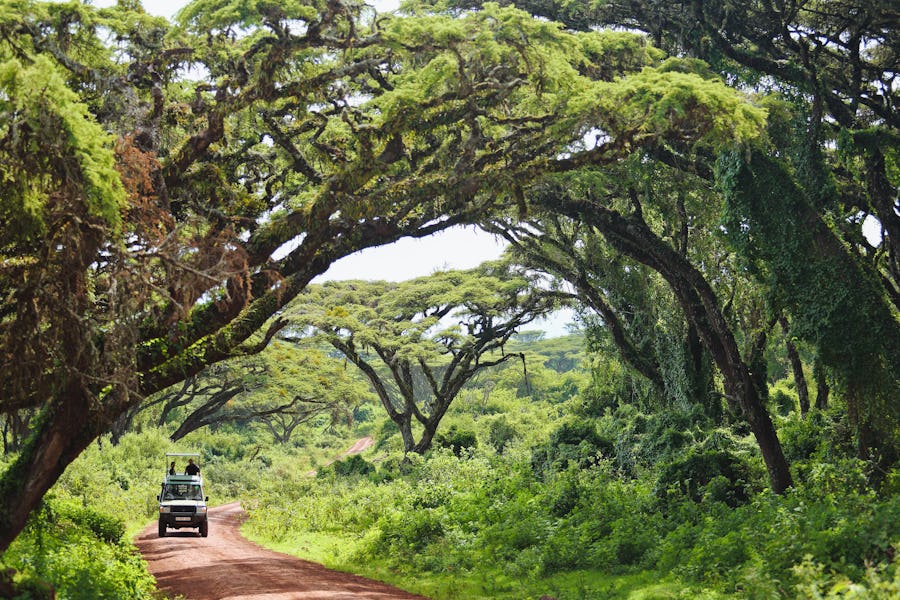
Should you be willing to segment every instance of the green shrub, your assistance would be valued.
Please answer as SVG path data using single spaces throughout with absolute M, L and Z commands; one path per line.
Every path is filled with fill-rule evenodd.
M 125 524 L 120 518 L 105 514 L 92 507 L 85 507 L 72 510 L 67 510 L 64 515 L 72 520 L 76 525 L 83 527 L 91 531 L 99 540 L 110 544 L 114 544 L 121 541 L 126 529 Z
M 340 476 L 351 476 L 358 475 L 365 476 L 375 472 L 375 466 L 368 462 L 362 456 L 358 455 L 352 455 L 342 460 L 334 462 L 330 467 L 331 471 Z
M 614 453 L 614 446 L 612 442 L 599 434 L 595 425 L 587 420 L 573 420 L 562 424 L 551 434 L 547 443 L 533 448 L 531 462 L 534 472 L 545 477 L 551 473 L 565 470 L 570 463 L 580 468 L 587 468 L 598 463 L 603 456 L 611 457 Z
M 900 597 L 900 551 L 897 551 L 893 562 L 867 566 L 864 576 L 857 581 L 852 580 L 843 574 L 832 571 L 828 572 L 823 564 L 815 562 L 810 554 L 805 556 L 802 562 L 792 569 L 797 581 L 793 588 L 797 591 L 796 598 L 804 600 L 846 600 L 851 598 L 862 600 L 894 600 Z
M 778 414 L 784 416 L 789 414 L 798 410 L 799 402 L 796 392 L 792 390 L 788 390 L 784 387 L 777 387 L 769 393 L 769 406 Z
M 439 509 L 425 508 L 420 510 L 408 511 L 398 511 L 379 519 L 376 528 L 378 535 L 373 542 L 376 550 L 384 551 L 395 557 L 407 556 L 411 553 L 421 553 L 431 544 L 438 540 L 444 533 L 443 521 L 444 511 Z
M 391 438 L 400 434 L 400 428 L 392 419 L 385 418 L 377 429 L 374 435 L 375 441 L 374 450 L 381 450 L 388 446 Z
M 744 462 L 731 452 L 719 450 L 707 450 L 700 448 L 692 448 L 688 453 L 681 457 L 663 465 L 660 469 L 656 485 L 656 493 L 658 498 L 665 503 L 674 495 L 681 495 L 699 503 L 706 495 L 716 501 L 722 501 L 732 507 L 748 502 L 747 485 L 749 478 L 749 468 Z
M 509 443 L 519 437 L 520 435 L 517 429 L 509 423 L 505 416 L 501 416 L 492 421 L 489 427 L 489 433 L 488 438 L 489 442 L 498 453 L 503 453 Z
M 462 430 L 458 430 L 455 425 L 450 427 L 446 433 L 435 436 L 435 443 L 438 447 L 449 448 L 457 457 L 461 456 L 464 450 L 471 450 L 477 447 L 477 438 L 474 431 Z
M 121 541 L 125 525 L 117 518 L 104 514 L 94 507 L 79 507 L 70 499 L 58 499 L 51 496 L 29 519 L 26 528 L 3 555 L 6 564 L 22 572 L 17 578 L 16 587 L 20 598 L 50 598 L 51 585 L 60 599 L 87 600 L 151 599 L 155 587 L 153 579 L 134 547 Z

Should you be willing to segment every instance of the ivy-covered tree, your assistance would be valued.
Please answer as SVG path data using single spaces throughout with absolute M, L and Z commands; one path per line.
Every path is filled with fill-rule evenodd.
M 889 2 L 848 3 L 838 0 L 819 2 L 708 1 L 662 2 L 657 0 L 581 2 L 529 0 L 516 4 L 536 15 L 560 21 L 577 31 L 612 25 L 646 32 L 657 45 L 673 53 L 702 59 L 730 83 L 757 92 L 769 112 L 769 148 L 754 156 L 732 151 L 714 175 L 711 154 L 704 161 L 686 160 L 670 147 L 654 149 L 654 158 L 719 179 L 729 205 L 722 207 L 735 247 L 771 294 L 770 322 L 787 312 L 796 336 L 816 349 L 819 390 L 835 387 L 844 392 L 862 458 L 890 462 L 898 456 L 897 425 L 900 419 L 896 403 L 884 399 L 897 397 L 899 383 L 895 368 L 900 330 L 900 151 L 900 97 L 897 93 L 898 35 L 896 6 Z M 881 227 L 875 243 L 863 235 L 863 222 L 873 216 Z M 450 1 L 451 6 L 470 8 L 482 4 L 479 0 Z
M 756 377 L 749 356 L 740 349 L 740 331 L 729 322 L 724 310 L 729 289 L 734 289 L 734 275 L 729 276 L 721 243 L 709 239 L 715 235 L 716 197 L 708 182 L 653 159 L 657 148 L 649 148 L 645 156 L 626 165 L 602 169 L 586 168 L 546 179 L 530 188 L 527 199 L 541 213 L 551 215 L 531 226 L 514 226 L 500 222 L 495 223 L 536 264 L 543 262 L 553 273 L 568 280 L 585 299 L 584 303 L 601 314 L 626 361 L 662 392 L 680 395 L 683 401 L 700 402 L 714 409 L 716 392 L 700 341 L 722 377 L 724 395 L 734 413 L 742 415 L 756 438 L 774 490 L 781 492 L 791 485 L 792 478 L 766 405 L 767 385 Z M 685 324 L 679 346 L 679 368 L 663 374 L 663 364 L 671 364 L 672 344 L 667 353 L 657 341 L 641 348 L 635 340 L 658 338 L 660 331 L 641 332 L 634 322 L 626 328 L 621 304 L 616 311 L 610 295 L 624 292 L 628 277 L 641 281 L 642 269 L 618 276 L 618 283 L 609 277 L 616 262 L 602 258 L 606 246 L 657 273 L 665 281 L 680 309 L 670 315 Z M 681 161 L 703 156 L 703 148 L 667 144 L 666 153 L 679 153 Z M 542 237 L 560 213 L 573 222 L 561 231 L 553 226 L 548 237 Z M 665 305 L 665 295 L 655 298 L 645 297 L 643 301 Z M 651 312 L 642 306 L 638 320 Z
M 308 330 L 324 338 L 362 371 L 373 387 L 390 419 L 399 427 L 406 452 L 423 453 L 429 449 L 442 419 L 464 385 L 479 372 L 514 359 L 524 361 L 524 355 L 505 353 L 504 346 L 519 329 L 556 309 L 559 304 L 554 293 L 539 288 L 539 282 L 505 263 L 487 263 L 475 270 L 443 272 L 401 283 L 375 282 L 333 282 L 311 287 L 290 306 L 291 329 L 300 332 Z
M 647 400 L 658 405 L 662 402 L 693 403 L 711 403 L 710 394 L 713 390 L 709 360 L 694 329 L 688 327 L 671 300 L 664 282 L 654 277 L 653 272 L 608 247 L 598 231 L 580 222 L 551 214 L 544 214 L 541 218 L 522 223 L 496 221 L 494 226 L 511 242 L 517 257 L 532 268 L 541 270 L 569 284 L 573 297 L 585 310 L 583 316 L 587 334 L 594 351 L 617 352 L 626 364 L 650 384 L 646 390 Z

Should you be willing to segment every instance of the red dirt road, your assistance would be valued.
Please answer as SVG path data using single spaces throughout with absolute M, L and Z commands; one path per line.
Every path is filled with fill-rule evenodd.
M 428 600 L 424 597 L 411 594 L 384 584 L 353 575 L 327 569 L 321 565 L 262 548 L 241 536 L 237 528 L 246 515 L 237 502 L 209 509 L 209 537 L 201 538 L 192 530 L 170 530 L 167 537 L 158 539 L 156 523 L 142 531 L 135 541 L 157 582 L 159 589 L 173 596 L 180 594 L 191 600 Z
M 374 441 L 372 437 L 367 436 L 356 441 L 354 445 L 338 456 L 339 460 L 355 454 L 359 454 L 373 445 Z

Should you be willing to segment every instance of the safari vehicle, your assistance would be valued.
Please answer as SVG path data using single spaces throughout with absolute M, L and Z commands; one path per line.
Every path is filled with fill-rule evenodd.
M 199 467 L 199 454 L 191 453 L 166 453 L 166 470 L 159 497 L 159 506 L 158 537 L 166 537 L 167 528 L 179 529 L 184 528 L 197 528 L 201 537 L 208 537 L 207 505 L 208 497 L 204 496 L 202 477 L 199 473 L 195 475 L 184 474 L 184 465 L 190 457 Z M 168 468 L 173 461 L 177 463 L 181 461 L 181 473 L 171 474 Z

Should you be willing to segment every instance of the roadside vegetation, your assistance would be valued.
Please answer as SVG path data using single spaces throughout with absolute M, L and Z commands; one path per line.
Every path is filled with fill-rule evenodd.
M 246 530 L 259 540 L 345 568 L 386 578 L 436 598 L 898 597 L 900 462 L 900 115 L 896 2 L 668 2 L 411 0 L 389 15 L 354 0 L 193 0 L 172 21 L 150 16 L 133 0 L 101 8 L 80 1 L 0 0 L 0 587 L 0 597 L 137 598 L 153 596 L 151 580 L 127 539 L 153 517 L 165 450 L 200 452 L 214 502 L 240 499 L 252 514 Z M 476 227 L 507 242 L 505 256 L 464 271 L 445 270 L 404 282 L 319 280 L 341 258 L 404 238 L 423 238 L 457 226 Z M 578 315 L 572 336 L 548 341 L 530 328 L 562 307 Z M 376 442 L 364 455 L 329 463 L 363 434 Z
M 551 377 L 544 367 L 531 367 L 530 394 L 522 394 L 522 373 L 510 365 L 495 379 L 485 402 L 483 389 L 471 388 L 455 406 L 437 448 L 424 456 L 401 454 L 397 433 L 376 423 L 357 431 L 374 434 L 375 449 L 320 470 L 318 477 L 285 479 L 289 471 L 262 478 L 245 532 L 262 543 L 339 568 L 382 578 L 433 598 L 536 598 L 545 594 L 557 598 L 808 598 L 831 597 L 892 598 L 900 591 L 895 555 L 900 535 L 900 477 L 892 470 L 874 487 L 866 464 L 858 461 L 840 411 L 816 411 L 801 419 L 789 377 L 772 386 L 786 397 L 776 422 L 797 472 L 797 485 L 784 496 L 771 493 L 757 449 L 739 422 L 716 422 L 700 410 L 671 407 L 651 412 L 630 404 L 602 408 L 605 386 L 590 377 L 584 364 Z M 560 382 L 574 382 L 573 393 L 560 392 Z M 531 353 L 532 366 L 548 357 Z
M 243 532 L 262 544 L 340 569 L 380 579 L 438 600 L 465 598 L 525 599 L 547 595 L 562 600 L 582 598 L 892 598 L 900 591 L 896 551 L 900 536 L 900 473 L 894 469 L 873 480 L 871 466 L 857 459 L 841 406 L 801 416 L 791 375 L 771 385 L 776 424 L 797 476 L 796 486 L 784 495 L 772 494 L 755 444 L 740 421 L 725 413 L 713 418 L 699 407 L 643 407 L 614 397 L 626 391 L 625 370 L 615 361 L 592 362 L 582 334 L 548 340 L 526 332 L 507 349 L 525 354 L 527 370 L 514 361 L 483 373 L 462 390 L 427 454 L 406 453 L 398 427 L 369 399 L 350 409 L 351 420 L 323 413 L 300 425 L 288 442 L 279 442 L 262 423 L 224 423 L 192 432 L 179 441 L 178 450 L 200 451 L 213 505 L 239 499 L 251 515 Z M 157 403 L 114 446 L 106 436 L 73 463 L 4 558 L 4 565 L 17 569 L 21 589 L 41 599 L 52 584 L 59 598 L 153 598 L 153 581 L 128 539 L 156 517 L 155 496 L 171 434 L 191 413 L 189 405 L 175 410 L 161 429 L 155 422 L 163 409 Z M 362 454 L 330 462 L 357 438 L 369 435 L 375 444 Z

